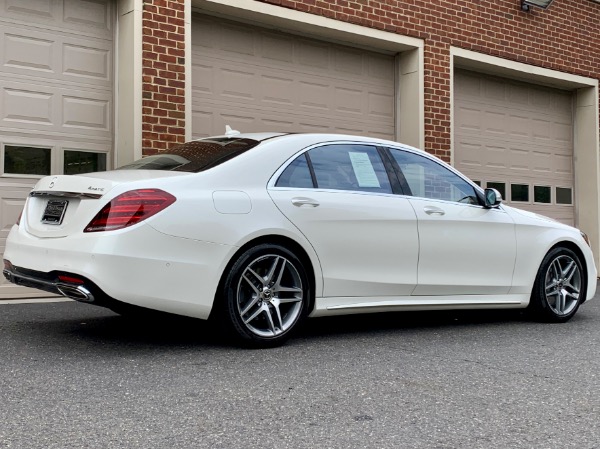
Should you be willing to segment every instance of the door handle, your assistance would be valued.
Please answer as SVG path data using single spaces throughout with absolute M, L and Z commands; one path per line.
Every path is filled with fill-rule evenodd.
M 424 208 L 424 212 L 429 215 L 438 215 L 440 216 L 445 215 L 445 211 L 442 209 L 437 207 L 431 206 L 427 206 L 425 207 Z
M 315 207 L 319 206 L 319 202 L 311 198 L 303 197 L 293 197 L 291 201 L 294 206 L 301 207 L 305 206 L 308 207 Z

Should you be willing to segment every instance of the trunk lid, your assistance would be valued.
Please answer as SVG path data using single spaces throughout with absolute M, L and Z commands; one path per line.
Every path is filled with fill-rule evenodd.
M 103 197 L 115 187 L 125 183 L 186 175 L 186 173 L 148 170 L 118 170 L 80 175 L 59 175 L 42 178 L 33 189 L 26 203 L 22 219 L 28 232 L 38 237 L 49 238 L 58 238 L 82 232 L 85 227 L 107 202 Z M 148 188 L 152 187 L 149 182 Z

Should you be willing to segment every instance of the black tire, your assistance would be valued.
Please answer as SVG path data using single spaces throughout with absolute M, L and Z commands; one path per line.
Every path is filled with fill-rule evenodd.
M 222 311 L 220 317 L 230 336 L 240 345 L 252 347 L 274 347 L 282 344 L 292 336 L 307 315 L 311 289 L 305 268 L 301 260 L 285 247 L 273 244 L 261 244 L 247 250 L 238 257 L 227 274 L 222 286 Z
M 560 323 L 566 322 L 574 316 L 580 305 L 585 300 L 586 292 L 586 274 L 578 255 L 570 249 L 563 247 L 556 247 L 548 252 L 541 264 L 536 277 L 528 309 L 532 317 L 538 321 Z

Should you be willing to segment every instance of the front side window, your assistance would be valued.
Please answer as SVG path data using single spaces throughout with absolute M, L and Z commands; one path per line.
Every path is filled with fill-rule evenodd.
M 394 149 L 389 150 L 393 158 L 398 165 L 403 176 L 413 196 L 418 197 L 471 204 L 479 204 L 475 190 L 472 185 L 448 169 L 430 159 L 423 156 L 405 151 Z

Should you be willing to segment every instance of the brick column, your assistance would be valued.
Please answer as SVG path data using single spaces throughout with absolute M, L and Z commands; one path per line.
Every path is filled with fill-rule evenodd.
M 451 158 L 451 139 L 450 112 L 451 108 L 450 99 L 451 81 L 450 45 L 441 41 L 441 39 L 435 37 L 426 42 L 424 60 L 424 86 L 425 122 L 425 150 L 430 153 L 449 163 Z
M 143 21 L 142 58 L 143 62 L 142 113 L 142 142 L 144 155 L 153 154 L 185 141 L 185 45 L 184 0 L 144 0 Z

